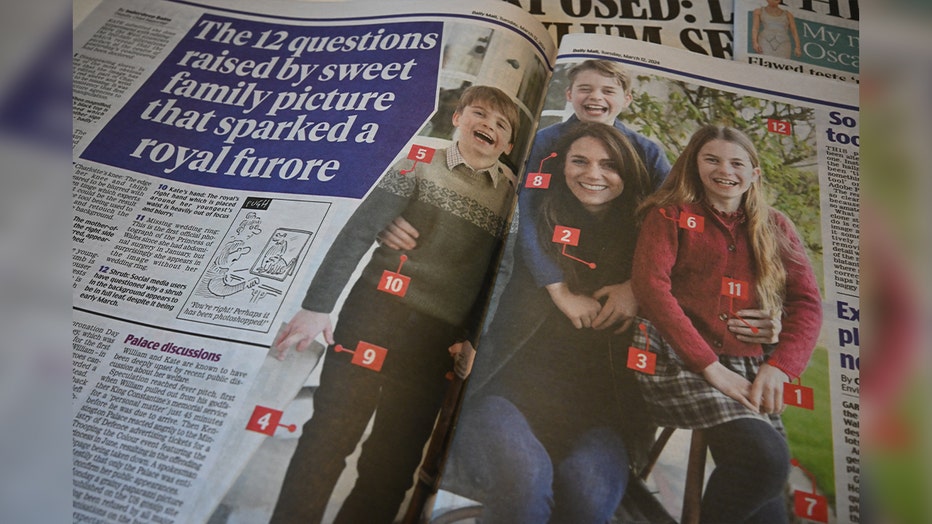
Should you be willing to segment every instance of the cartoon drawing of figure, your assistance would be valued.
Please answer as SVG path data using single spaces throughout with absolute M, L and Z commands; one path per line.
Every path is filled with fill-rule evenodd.
M 237 279 L 228 274 L 232 265 L 243 256 L 251 251 L 250 246 L 245 246 L 243 240 L 231 240 L 220 249 L 203 275 L 194 292 L 198 295 L 208 297 L 214 296 L 223 297 L 229 296 L 254 286 L 260 281 L 257 277 L 249 280 Z
M 261 219 L 256 213 L 251 211 L 246 216 L 240 223 L 236 231 L 237 235 L 241 235 L 245 229 L 249 232 L 247 238 L 261 233 L 262 231 L 259 226 L 261 223 Z
M 278 230 L 273 235 L 268 246 L 265 250 L 260 260 L 259 267 L 255 269 L 259 273 L 265 273 L 279 275 L 286 273 L 291 267 L 293 260 L 289 261 L 285 256 L 288 249 L 286 231 Z

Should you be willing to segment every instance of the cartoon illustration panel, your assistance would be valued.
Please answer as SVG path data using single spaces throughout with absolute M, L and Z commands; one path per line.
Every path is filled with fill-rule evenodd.
M 230 229 L 222 240 L 178 316 L 179 319 L 264 332 L 268 332 L 283 297 L 292 284 L 296 269 L 307 254 L 330 206 L 327 202 L 308 202 L 280 199 L 248 198 L 234 220 Z

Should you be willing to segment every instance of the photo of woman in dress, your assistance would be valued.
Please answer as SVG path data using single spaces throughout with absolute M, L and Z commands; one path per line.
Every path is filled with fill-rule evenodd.
M 791 53 L 797 57 L 802 55 L 800 40 L 793 15 L 787 10 L 780 7 L 781 0 L 767 0 L 767 6 L 753 10 L 752 39 L 752 46 L 756 53 L 785 58 L 791 58 Z

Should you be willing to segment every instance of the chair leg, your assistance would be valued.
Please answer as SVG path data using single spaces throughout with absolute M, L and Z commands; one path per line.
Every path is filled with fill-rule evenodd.
M 649 452 L 645 466 L 638 472 L 638 478 L 644 481 L 647 479 L 657 462 L 661 453 L 674 432 L 676 428 L 672 427 L 664 427 L 652 446 Z
M 698 524 L 700 515 L 702 495 L 704 481 L 707 450 L 704 433 L 700 428 L 692 431 L 685 483 L 681 524 Z

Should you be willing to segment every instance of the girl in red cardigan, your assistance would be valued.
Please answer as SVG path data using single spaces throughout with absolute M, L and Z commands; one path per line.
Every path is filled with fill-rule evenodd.
M 803 373 L 818 337 L 823 314 L 816 278 L 792 222 L 765 202 L 761 186 L 761 173 L 757 151 L 747 136 L 733 128 L 706 125 L 695 133 L 662 187 L 640 207 L 643 220 L 633 262 L 632 283 L 644 322 L 636 333 L 635 347 L 648 349 L 658 357 L 652 374 L 638 373 L 639 383 L 657 424 L 691 429 L 706 428 L 706 438 L 716 466 L 702 498 L 701 519 L 702 523 L 788 522 L 783 495 L 791 461 L 780 418 L 783 407 L 783 384 Z M 777 345 L 764 347 L 739 340 L 728 328 L 728 322 L 741 321 L 737 311 L 759 307 L 781 316 L 783 328 Z

